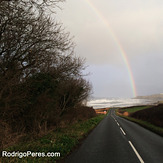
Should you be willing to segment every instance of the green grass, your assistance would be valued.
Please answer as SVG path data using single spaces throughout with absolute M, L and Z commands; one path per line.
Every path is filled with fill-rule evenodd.
M 36 162 L 40 163 L 44 162 L 48 163 L 49 162 L 57 162 L 55 161 L 63 158 L 71 152 L 74 147 L 78 145 L 80 140 L 84 138 L 105 116 L 106 115 L 100 115 L 96 117 L 95 117 L 83 122 L 79 122 L 75 124 L 67 126 L 66 128 L 59 128 L 58 130 L 54 131 L 43 137 L 34 141 L 27 142 L 23 142 L 4 150 L 7 151 L 12 151 L 10 152 L 17 151 L 24 152 L 28 151 L 37 152 L 46 152 L 44 153 L 51 152 L 60 152 L 61 156 L 62 157 L 37 157 L 33 158 L 29 157 L 20 158 L 16 157 L 12 158 L 0 158 L 0 162 L 9 163 L 7 162 L 20 163 L 31 163 Z
M 140 106 L 142 107 L 138 106 L 138 107 L 127 108 L 123 109 L 121 109 L 130 113 L 133 113 L 140 110 L 146 109 L 152 107 L 150 106 Z

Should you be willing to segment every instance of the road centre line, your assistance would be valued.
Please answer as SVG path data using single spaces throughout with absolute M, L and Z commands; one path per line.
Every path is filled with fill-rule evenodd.
M 113 116 L 112 114 L 112 118 L 116 121 L 116 120 Z
M 120 126 L 120 125 L 117 120 L 113 117 L 118 126 Z M 126 135 L 126 134 L 122 128 L 120 127 L 121 130 L 124 135 Z
M 143 159 L 141 157 L 137 151 L 134 146 L 131 142 L 132 141 L 128 141 L 133 150 L 137 156 L 140 162 L 140 163 L 144 163 Z
M 122 128 L 120 127 L 121 130 L 124 135 L 126 135 L 126 134 Z

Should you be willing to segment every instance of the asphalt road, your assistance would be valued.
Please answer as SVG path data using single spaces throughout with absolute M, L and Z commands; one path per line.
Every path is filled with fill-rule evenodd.
M 136 124 L 132 122 L 126 120 L 115 115 L 114 109 L 111 109 L 108 115 L 101 122 L 88 136 L 83 142 L 82 145 L 67 158 L 66 163 L 141 163 L 163 163 L 163 137 L 159 136 Z

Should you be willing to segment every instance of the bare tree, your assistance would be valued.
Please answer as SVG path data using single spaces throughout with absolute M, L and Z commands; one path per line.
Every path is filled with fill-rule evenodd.
M 9 2 L 5 1 L 0 2 L 0 111 L 1 117 L 8 118 L 5 120 L 16 120 L 20 118 L 24 108 L 31 103 L 29 96 L 30 89 L 30 85 L 28 85 L 27 79 L 38 73 L 43 71 L 48 73 L 49 69 L 52 67 L 57 67 L 58 63 L 58 58 L 62 58 L 64 54 L 68 55 L 72 53 L 73 49 L 73 43 L 69 37 L 69 33 L 65 33 L 62 25 L 56 22 L 51 21 L 50 17 L 49 17 L 43 13 L 36 14 L 34 10 L 27 10 L 27 8 L 17 2 L 13 1 Z
M 75 57 L 74 52 L 74 45 L 68 33 L 64 31 L 64 29 L 61 24 L 57 22 L 44 12 L 53 5 L 56 6 L 58 2 L 62 2 L 62 0 L 14 0 L 8 1 L 2 0 L 0 3 L 0 117 L 4 124 L 12 131 L 39 132 L 43 129 L 46 131 L 49 125 L 53 125 L 56 123 L 56 119 L 62 115 L 68 109 L 73 108 L 77 105 L 81 104 L 89 95 L 91 88 L 90 84 L 84 79 L 83 80 L 82 70 L 85 69 L 84 60 L 79 57 Z
M 32 10 L 38 13 L 42 13 L 46 11 L 46 12 L 48 11 L 49 13 L 53 13 L 51 12 L 55 13 L 55 8 L 57 8 L 55 7 L 60 8 L 58 4 L 61 2 L 65 2 L 65 0 L 1 0 L 0 3 L 2 2 L 17 3 L 17 5 L 25 7 L 28 10 Z
M 49 17 L 47 17 L 43 14 L 37 15 L 33 12 L 28 11 L 16 4 L 12 3 L 4 2 L 0 7 L 0 21 L 1 19 L 0 28 L 0 74 L 1 78 L 0 79 L 2 84 L 1 85 L 0 98 L 3 92 L 9 85 L 13 85 L 14 83 L 18 83 L 24 79 L 32 74 L 40 71 L 40 69 L 56 65 L 57 60 L 57 56 L 66 51 L 71 51 L 72 44 L 69 38 L 69 34 L 64 32 L 60 24 L 56 22 L 52 22 Z M 7 82 L 4 80 L 7 79 Z
M 66 80 L 61 82 L 60 85 L 60 90 L 58 90 L 59 96 L 60 98 L 59 103 L 60 101 L 60 106 L 61 110 L 60 115 L 61 115 L 68 109 L 73 108 L 77 106 L 82 105 L 82 102 L 88 98 L 90 94 L 91 88 L 91 84 L 82 78 L 75 79 L 71 78 L 70 78 Z

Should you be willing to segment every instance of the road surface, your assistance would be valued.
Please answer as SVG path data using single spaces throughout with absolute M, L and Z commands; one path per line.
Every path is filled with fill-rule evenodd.
M 163 163 L 163 137 L 159 136 L 152 132 L 134 123 L 124 119 L 115 115 L 115 109 L 110 109 L 109 113 L 93 131 L 89 135 L 83 142 L 82 145 L 67 158 L 66 163 L 145 163 Z

